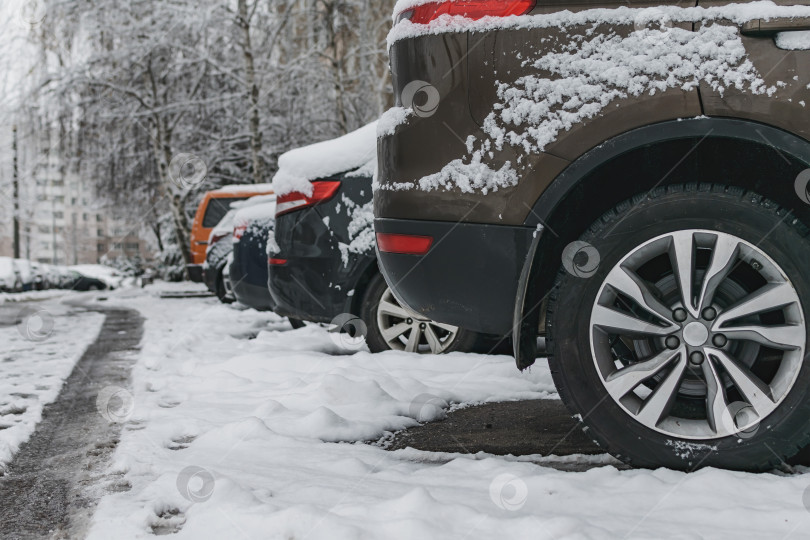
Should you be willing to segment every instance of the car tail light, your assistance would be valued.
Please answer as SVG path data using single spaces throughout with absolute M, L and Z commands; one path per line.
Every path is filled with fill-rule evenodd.
M 423 255 L 428 252 L 433 242 L 433 238 L 429 236 L 410 235 L 385 233 L 377 233 L 376 235 L 378 248 L 383 252 L 404 254 Z
M 211 246 L 215 244 L 219 241 L 229 235 L 226 233 L 224 234 L 213 234 L 210 238 L 207 246 Z
M 241 224 L 234 227 L 233 234 L 233 241 L 238 242 L 243 236 L 247 229 L 247 224 Z
M 447 1 L 430 3 L 421 5 L 404 12 L 400 15 L 399 19 L 408 19 L 415 24 L 427 24 L 443 15 L 462 16 L 474 20 L 489 16 L 496 17 L 505 17 L 515 15 L 523 15 L 531 11 L 536 6 L 536 0 L 458 0 L 453 2 Z
M 287 259 L 275 258 L 268 258 L 268 264 L 271 265 L 278 265 L 276 266 L 284 265 L 288 262 Z
M 324 202 L 334 196 L 340 186 L 340 181 L 314 181 L 312 195 L 308 196 L 300 192 L 293 192 L 282 195 L 277 198 L 276 205 L 276 216 L 318 204 Z

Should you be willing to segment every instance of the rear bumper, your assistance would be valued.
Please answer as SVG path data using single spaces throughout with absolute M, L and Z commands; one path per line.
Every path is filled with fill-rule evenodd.
M 432 236 L 434 240 L 429 252 L 423 256 L 386 253 L 377 253 L 384 276 L 397 297 L 412 309 L 428 318 L 474 331 L 506 336 L 512 329 L 514 308 L 519 279 L 536 230 L 528 227 L 376 218 L 375 225 L 376 232 Z
M 258 311 L 274 311 L 274 302 L 266 286 L 260 287 L 243 281 L 232 281 L 231 283 L 234 295 L 237 301 L 242 304 L 257 310 Z
M 316 322 L 331 322 L 333 318 L 345 310 L 348 292 L 330 278 L 334 273 L 334 260 L 330 258 L 290 258 L 286 264 L 268 266 L 268 288 L 274 304 L 274 311 L 280 315 L 302 320 Z
M 234 251 L 234 261 L 230 264 L 229 276 L 234 296 L 239 303 L 260 311 L 274 311 L 275 304 L 268 288 L 267 281 L 267 268 L 257 269 L 249 268 L 246 272 L 241 262 L 240 250 L 235 246 Z
M 203 282 L 203 272 L 202 265 L 198 264 L 190 264 L 186 266 L 189 277 L 191 281 L 199 283 Z

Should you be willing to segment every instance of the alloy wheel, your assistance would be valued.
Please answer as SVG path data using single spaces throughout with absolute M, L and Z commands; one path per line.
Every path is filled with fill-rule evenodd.
M 386 288 L 377 307 L 377 320 L 380 331 L 385 341 L 392 350 L 400 350 L 411 352 L 439 354 L 445 352 L 452 344 L 458 335 L 458 327 L 429 320 L 418 315 L 401 305 L 394 296 L 390 288 Z
M 608 272 L 593 305 L 590 321 L 591 353 L 599 375 L 610 397 L 638 422 L 661 433 L 687 439 L 717 439 L 754 433 L 762 421 L 777 408 L 796 382 L 803 361 L 807 327 L 797 291 L 780 267 L 762 249 L 731 234 L 705 230 L 683 230 L 659 236 L 636 247 Z

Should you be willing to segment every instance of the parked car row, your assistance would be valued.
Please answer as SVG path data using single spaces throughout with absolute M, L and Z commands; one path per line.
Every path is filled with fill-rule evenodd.
M 282 156 L 274 185 L 283 193 L 229 201 L 220 221 L 210 230 L 202 274 L 207 287 L 226 303 L 236 301 L 259 310 L 271 310 L 288 318 L 296 328 L 305 321 L 337 325 L 350 332 L 361 332 L 371 351 L 400 350 L 424 353 L 441 353 L 453 351 L 493 351 L 498 345 L 497 337 L 433 321 L 402 306 L 392 293 L 378 267 L 372 215 L 372 179 L 376 164 L 376 122 L 341 138 L 294 150 Z M 201 205 L 209 204 L 213 198 L 206 195 Z M 358 321 L 362 321 L 362 328 L 354 328 Z
M 16 259 L 8 257 L 0 257 L 0 293 L 13 293 L 54 289 L 68 289 L 82 291 L 103 290 L 115 288 L 119 285 L 122 278 L 114 269 L 98 265 L 61 266 L 30 261 L 26 259 Z

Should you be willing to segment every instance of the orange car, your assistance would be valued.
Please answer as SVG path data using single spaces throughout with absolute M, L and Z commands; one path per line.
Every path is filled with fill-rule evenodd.
M 215 227 L 228 211 L 231 203 L 247 199 L 254 196 L 273 194 L 271 184 L 249 184 L 247 185 L 235 185 L 225 186 L 216 190 L 206 192 L 198 208 L 193 222 L 191 234 L 191 249 L 192 261 L 187 267 L 188 273 L 191 280 L 197 282 L 202 282 L 202 266 L 205 260 L 207 246 L 211 230 Z

